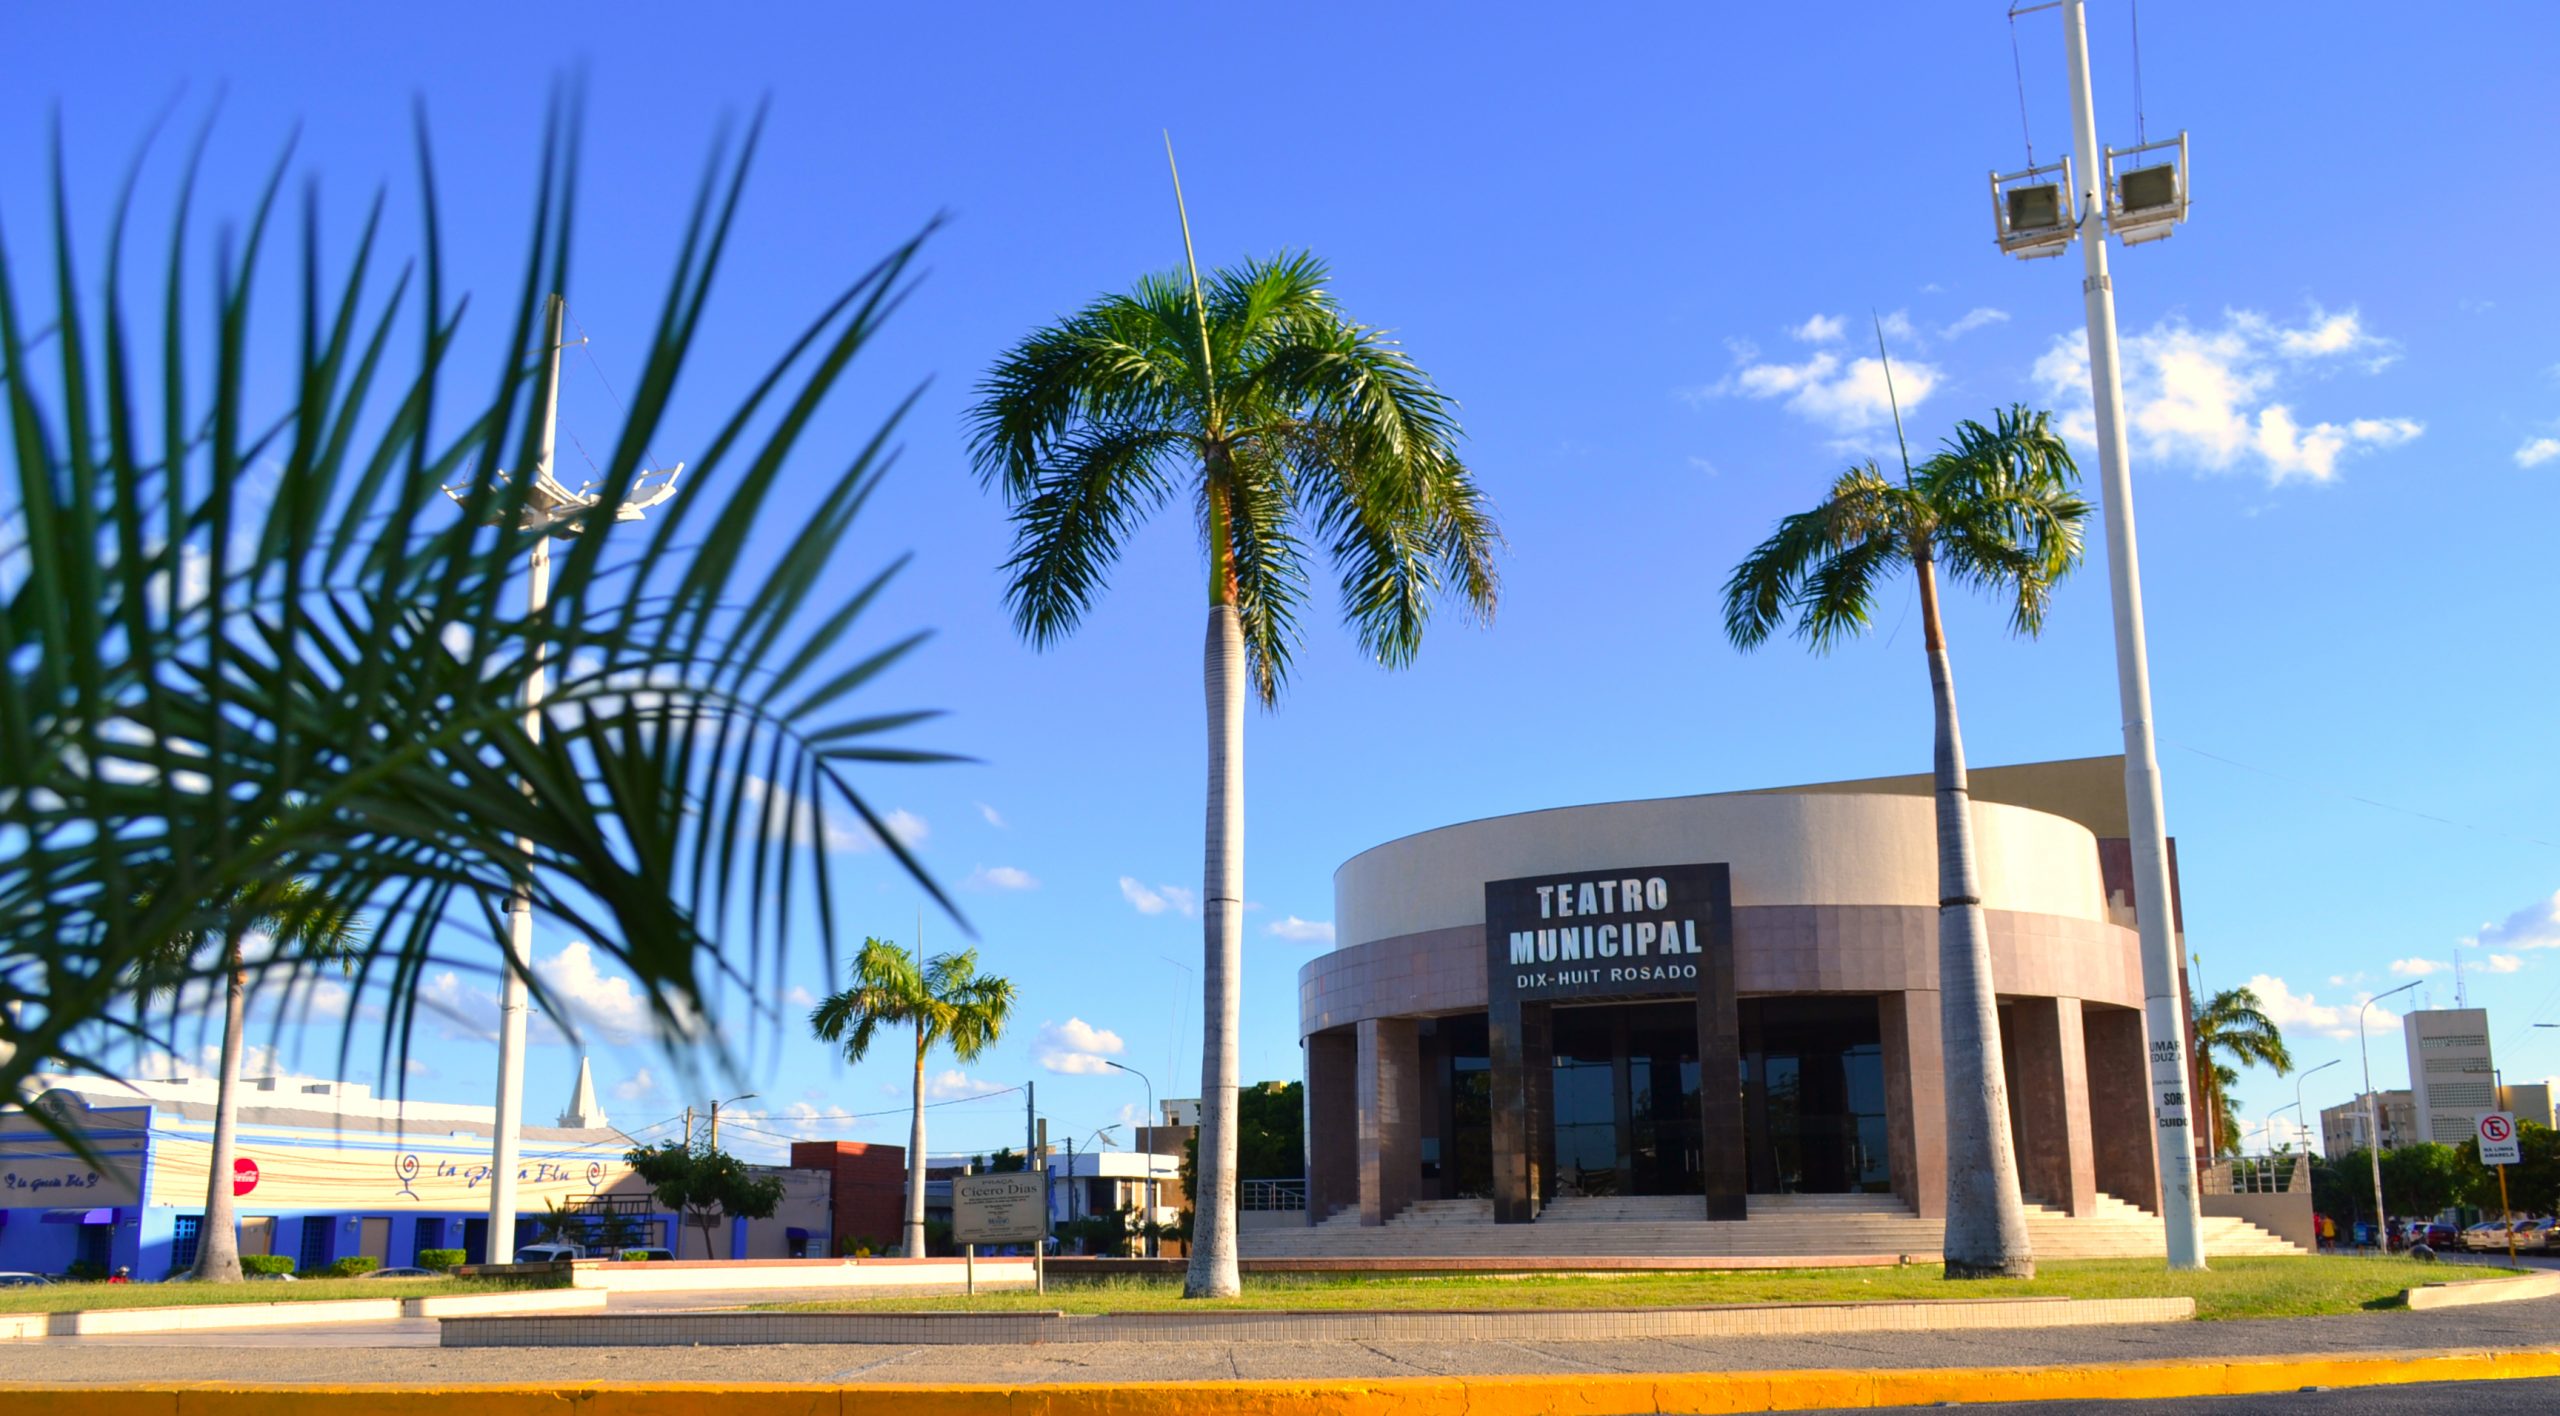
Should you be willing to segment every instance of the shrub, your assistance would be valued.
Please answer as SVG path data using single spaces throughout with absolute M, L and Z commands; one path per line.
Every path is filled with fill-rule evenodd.
M 243 1272 L 249 1275 L 279 1275 L 292 1273 L 296 1267 L 293 1257 L 280 1255 L 244 1255 L 239 1259 Z
M 652 1260 L 653 1255 L 648 1249 L 625 1249 L 618 1254 L 619 1260 L 636 1262 Z
M 441 1273 L 446 1273 L 462 1265 L 466 1258 L 466 1251 L 454 1248 L 419 1249 L 417 1256 L 417 1266 Z
M 324 1272 L 330 1277 L 349 1278 L 371 1272 L 381 1267 L 381 1261 L 375 1257 L 358 1255 L 342 1257 L 329 1264 Z
M 66 1267 L 65 1276 L 67 1280 L 77 1282 L 92 1282 L 104 1280 L 108 1275 L 105 1266 L 87 1262 L 73 1262 Z

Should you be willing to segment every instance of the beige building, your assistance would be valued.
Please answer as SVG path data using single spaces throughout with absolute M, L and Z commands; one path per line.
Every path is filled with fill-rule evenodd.
M 1361 852 L 1335 873 L 1336 947 L 1300 970 L 1312 1220 L 1355 1206 L 1364 1224 L 1383 1224 L 1419 1200 L 1487 1196 L 1500 1223 L 1528 1222 L 1559 1195 L 1697 1195 L 1703 1218 L 1745 1219 L 1754 1194 L 1892 1192 L 1925 1218 L 1944 1214 L 1944 1114 L 1937 936 L 1940 900 L 1931 780 L 1919 776 L 1540 810 L 1423 831 Z M 1976 770 L 1974 826 L 2022 1190 L 2076 1216 L 2094 1212 L 2100 1193 L 2155 1207 L 2158 1187 L 2120 757 Z
M 2514 1114 L 2521 1121 L 2552 1129 L 2555 1123 L 2555 1087 L 2560 1085 L 2551 1078 L 2537 1082 L 2504 1084 L 2500 1089 L 2500 1101 L 2497 1109 Z
M 2345 1103 L 2321 1110 L 2322 1151 L 2325 1156 L 2335 1157 L 2370 1146 L 2371 1131 L 2367 1095 L 2360 1095 Z M 2415 1140 L 2415 1113 L 2410 1090 L 2390 1090 L 2370 1094 L 2382 1127 L 2383 1149 L 2393 1149 Z
M 2411 1011 L 2403 1019 L 2417 1139 L 2455 1146 L 2476 1137 L 2478 1116 L 2496 1109 L 2495 1069 L 2490 1046 L 2487 1010 L 2475 1008 Z

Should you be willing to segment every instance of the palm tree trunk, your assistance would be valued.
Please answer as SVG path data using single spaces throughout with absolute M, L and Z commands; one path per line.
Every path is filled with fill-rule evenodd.
M 1944 1232 L 1944 1271 L 1947 1278 L 2033 1277 L 2034 1262 L 2025 1224 L 2010 1125 L 1995 991 L 1972 833 L 1968 783 L 1950 665 L 1943 638 L 1930 557 L 1925 542 L 1914 554 L 1935 712 L 1934 772 L 1940 879 L 1939 962 L 1946 1111 L 1947 1211 Z
M 215 1124 L 209 1159 L 208 1191 L 200 1231 L 195 1276 L 202 1281 L 237 1282 L 244 1278 L 238 1250 L 232 1185 L 245 1014 L 246 973 L 238 946 L 230 943 L 224 1022 L 218 1066 Z
M 918 1023 L 913 1070 L 913 1102 L 909 1149 L 909 1172 L 907 1202 L 901 1251 L 906 1258 L 925 1257 L 925 1193 L 927 1181 L 925 1117 L 925 1074 L 927 1038 L 923 1024 Z
M 1236 1231 L 1239 1056 L 1243 819 L 1243 732 L 1245 656 L 1241 624 L 1230 598 L 1222 598 L 1210 608 L 1204 668 L 1209 752 L 1203 899 L 1204 1001 L 1202 1096 L 1193 1246 L 1184 1289 L 1185 1297 L 1232 1297 L 1240 1292 Z

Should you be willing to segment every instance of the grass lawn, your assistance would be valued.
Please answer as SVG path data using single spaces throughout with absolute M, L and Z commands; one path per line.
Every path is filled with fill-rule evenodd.
M 51 1312 L 120 1308 L 141 1308 L 358 1299 L 387 1299 L 505 1291 L 556 1286 L 547 1280 L 503 1279 L 316 1279 L 291 1282 L 255 1281 L 236 1283 L 57 1283 L 42 1287 L 0 1288 L 0 1313 Z
M 1720 1271 L 1618 1275 L 1402 1277 L 1248 1275 L 1240 1298 L 1184 1304 L 1175 1279 L 1052 1280 L 1047 1296 L 1015 1290 L 968 1297 L 860 1299 L 764 1306 L 785 1311 L 1055 1311 L 1090 1313 L 1185 1309 L 1389 1310 L 1672 1307 L 1729 1304 L 2051 1296 L 2085 1298 L 2193 1296 L 2200 1319 L 2302 1316 L 2398 1306 L 2400 1291 L 2424 1283 L 2504 1274 L 2509 1270 L 2427 1264 L 2400 1258 L 2309 1257 L 2220 1259 L 2205 1273 L 2171 1273 L 2153 1259 L 2056 1261 L 2042 1264 L 2034 1281 L 1946 1281 L 1935 1264 L 1876 1269 Z

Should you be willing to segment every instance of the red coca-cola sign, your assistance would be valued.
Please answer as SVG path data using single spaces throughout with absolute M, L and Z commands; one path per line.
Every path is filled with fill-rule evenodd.
M 235 1197 L 247 1196 L 256 1188 L 260 1179 L 260 1170 L 255 1161 L 244 1156 L 233 1161 L 232 1187 Z

